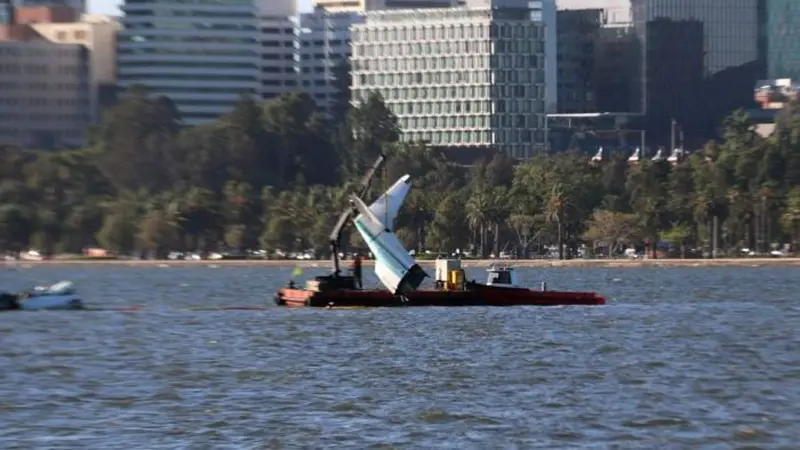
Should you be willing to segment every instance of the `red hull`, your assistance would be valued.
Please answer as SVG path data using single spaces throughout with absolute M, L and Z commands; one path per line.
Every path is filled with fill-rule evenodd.
M 605 298 L 595 293 L 585 292 L 537 291 L 520 288 L 501 288 L 482 285 L 475 285 L 464 291 L 420 290 L 412 292 L 405 301 L 384 290 L 334 290 L 322 292 L 291 288 L 282 288 L 274 299 L 278 305 L 290 307 L 373 307 L 444 306 L 554 306 L 575 305 L 586 306 L 605 305 Z

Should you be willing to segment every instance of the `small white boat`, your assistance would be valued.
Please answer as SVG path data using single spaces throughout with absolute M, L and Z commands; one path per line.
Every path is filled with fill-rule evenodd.
M 21 294 L 18 300 L 20 310 L 55 310 L 84 309 L 84 304 L 76 292 L 73 283 L 69 281 L 62 281 L 48 287 L 36 287 L 31 291 Z

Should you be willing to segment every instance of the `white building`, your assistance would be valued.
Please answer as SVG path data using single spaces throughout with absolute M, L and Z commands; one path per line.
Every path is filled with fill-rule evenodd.
M 461 2 L 458 0 L 313 0 L 313 7 L 322 7 L 330 12 L 362 12 L 389 9 L 431 8 L 436 8 L 458 6 Z
M 263 0 L 258 3 L 258 13 L 261 37 L 261 97 L 266 100 L 297 89 L 297 75 L 295 58 L 296 25 L 294 17 L 296 6 L 294 0 Z
M 363 22 L 363 14 L 350 12 L 331 13 L 317 7 L 313 12 L 299 15 L 298 24 L 297 62 L 301 89 L 309 94 L 314 99 L 318 106 L 329 111 L 340 93 L 336 91 L 335 82 L 337 67 L 347 62 L 350 56 L 350 25 Z
M 118 85 L 123 88 L 144 84 L 153 94 L 167 96 L 175 103 L 187 125 L 207 123 L 230 111 L 242 94 L 260 96 L 262 48 L 257 6 L 250 0 L 221 0 L 214 2 L 179 3 L 166 0 L 138 0 L 126 2 L 120 7 L 125 14 L 122 20 L 123 30 L 118 37 Z
M 545 28 L 541 22 L 531 20 L 531 11 L 523 8 L 454 8 L 448 9 L 381 11 L 367 13 L 366 23 L 353 26 L 352 85 L 352 101 L 360 102 L 372 91 L 380 92 L 389 106 L 399 119 L 405 141 L 426 141 L 435 146 L 503 149 L 516 158 L 530 158 L 536 149 L 544 148 L 545 105 Z

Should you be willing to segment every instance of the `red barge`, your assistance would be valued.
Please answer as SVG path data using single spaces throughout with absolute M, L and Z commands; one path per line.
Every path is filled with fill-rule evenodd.
M 436 287 L 432 289 L 421 289 L 409 292 L 405 295 L 395 295 L 386 290 L 376 289 L 358 289 L 354 277 L 347 275 L 333 275 L 321 276 L 308 281 L 305 288 L 297 288 L 292 281 L 287 287 L 280 289 L 274 300 L 277 305 L 287 307 L 346 308 L 361 307 L 420 307 L 424 306 L 443 307 L 484 306 L 563 306 L 567 305 L 586 306 L 604 305 L 607 301 L 595 292 L 580 292 L 548 291 L 543 284 L 542 290 L 532 290 L 520 286 L 514 269 L 510 267 L 489 267 L 488 272 L 488 280 L 486 284 L 465 280 L 464 272 L 457 260 L 438 260 L 436 269 Z

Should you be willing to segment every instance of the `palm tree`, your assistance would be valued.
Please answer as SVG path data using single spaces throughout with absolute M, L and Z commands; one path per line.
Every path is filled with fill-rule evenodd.
M 566 211 L 568 207 L 572 205 L 571 201 L 565 193 L 561 183 L 556 183 L 553 186 L 547 198 L 546 205 L 546 217 L 548 221 L 556 223 L 557 227 L 557 234 L 559 257 L 560 261 L 564 259 L 564 230 Z
M 468 225 L 473 234 L 479 232 L 479 251 L 482 258 L 486 258 L 486 228 L 490 219 L 490 210 L 492 206 L 491 197 L 484 186 L 474 187 L 472 194 L 466 204 L 466 214 Z

